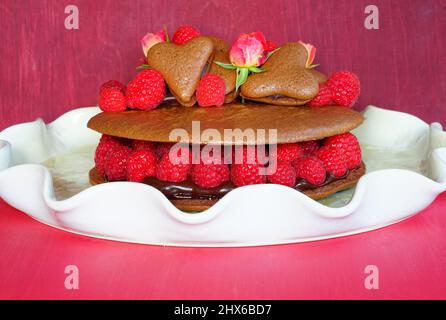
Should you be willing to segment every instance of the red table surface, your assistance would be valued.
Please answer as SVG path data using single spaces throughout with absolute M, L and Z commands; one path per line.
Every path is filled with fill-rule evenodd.
M 362 234 L 329 240 L 298 244 L 242 248 L 182 248 L 129 244 L 91 238 L 57 230 L 38 222 L 0 201 L 0 299 L 15 299 L 403 299 L 446 299 L 446 194 L 442 194 L 429 208 L 413 217 L 395 225 Z M 365 275 L 364 270 L 367 265 L 376 265 L 379 270 L 379 290 L 366 290 L 364 284 Z M 67 275 L 64 271 L 67 265 L 77 265 L 79 272 L 79 290 L 66 290 L 64 283 Z

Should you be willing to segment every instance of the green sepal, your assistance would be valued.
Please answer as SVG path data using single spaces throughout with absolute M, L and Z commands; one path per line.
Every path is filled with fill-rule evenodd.
M 265 72 L 265 70 L 257 67 L 252 67 L 248 68 L 249 71 L 255 73 L 260 73 Z
M 141 65 L 137 67 L 136 66 L 136 70 L 142 70 L 150 68 L 149 67 L 149 65 L 147 64 L 143 64 Z
M 172 42 L 171 41 L 168 33 L 167 26 L 164 26 L 164 31 L 167 44 L 168 43 Z
M 237 69 L 237 67 L 231 64 L 219 62 L 218 61 L 214 61 L 214 63 L 223 68 L 233 70 Z
M 266 58 L 265 62 L 275 53 L 282 48 L 280 47 L 272 51 L 267 54 L 267 58 Z
M 237 92 L 240 86 L 244 84 L 247 80 L 249 73 L 249 69 L 247 68 L 237 68 L 236 86 L 236 92 Z

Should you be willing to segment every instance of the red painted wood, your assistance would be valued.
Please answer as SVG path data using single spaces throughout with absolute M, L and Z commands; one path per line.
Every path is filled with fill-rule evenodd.
M 31 299 L 257 299 L 446 299 L 446 214 L 446 194 L 442 194 L 429 208 L 412 218 L 392 226 L 363 234 L 330 240 L 309 243 L 249 248 L 180 248 L 127 244 L 90 238 L 72 234 L 49 227 L 35 221 L 0 201 L 0 298 Z M 368 265 L 376 265 L 379 269 L 379 290 L 366 290 L 364 286 L 364 268 Z M 79 290 L 66 290 L 64 284 L 66 275 L 64 271 L 67 265 L 76 265 L 79 270 Z
M 446 43 L 444 35 L 446 28 L 446 2 L 442 0 L 378 0 L 372 1 L 380 10 L 380 30 L 371 31 L 364 28 L 364 8 L 371 2 L 367 0 L 271 1 L 267 0 L 248 1 L 232 0 L 219 1 L 213 0 L 163 1 L 126 1 L 104 0 L 99 1 L 79 0 L 68 2 L 52 0 L 5 0 L 0 3 L 0 62 L 0 129 L 15 123 L 42 117 L 49 122 L 69 109 L 96 104 L 98 85 L 112 77 L 127 82 L 135 73 L 134 68 L 141 53 L 139 40 L 147 31 L 157 31 L 167 24 L 172 32 L 176 26 L 185 23 L 196 25 L 204 34 L 214 34 L 231 41 L 241 32 L 260 30 L 269 38 L 279 43 L 300 39 L 313 43 L 318 48 L 317 61 L 322 65 L 321 69 L 328 73 L 341 69 L 353 69 L 361 78 L 363 91 L 358 110 L 371 103 L 384 107 L 410 112 L 428 121 L 446 121 L 445 105 Z M 66 30 L 64 26 L 65 15 L 64 10 L 66 4 L 76 4 L 80 12 L 80 30 Z

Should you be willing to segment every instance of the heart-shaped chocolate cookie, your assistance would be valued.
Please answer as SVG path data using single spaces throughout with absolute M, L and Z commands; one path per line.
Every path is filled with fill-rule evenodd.
M 319 88 L 318 81 L 309 69 L 305 68 L 308 55 L 304 46 L 297 42 L 291 42 L 282 46 L 278 51 L 274 53 L 262 67 L 266 72 L 253 74 L 249 76 L 247 81 L 241 87 L 241 96 L 247 99 L 278 105 L 284 105 L 293 106 L 304 105 L 317 95 Z
M 327 76 L 323 73 L 313 68 L 314 69 L 308 69 L 308 70 L 318 82 L 319 84 L 324 83 L 328 80 Z
M 168 86 L 170 91 L 181 104 L 185 106 L 191 106 L 196 103 L 195 94 L 198 84 L 203 74 L 207 72 L 213 59 L 214 53 L 214 47 L 213 43 L 209 38 L 203 37 L 197 37 L 183 45 L 179 45 L 163 42 L 155 45 L 148 51 L 147 58 L 149 67 L 158 70 L 163 76 Z
M 229 103 L 236 99 L 238 94 L 235 90 L 236 86 L 236 71 L 234 70 L 226 69 L 212 62 L 209 72 L 210 73 L 218 75 L 224 80 L 226 88 L 225 95 L 225 103 Z M 207 37 L 212 40 L 215 48 L 215 54 L 214 61 L 226 63 L 230 64 L 229 56 L 230 46 L 223 40 L 217 37 L 211 36 Z

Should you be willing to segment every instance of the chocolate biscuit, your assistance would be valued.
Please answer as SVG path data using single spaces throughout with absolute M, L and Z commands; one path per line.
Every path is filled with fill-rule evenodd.
M 196 103 L 195 92 L 202 75 L 206 73 L 212 62 L 214 54 L 214 46 L 212 41 L 206 37 L 197 37 L 183 45 L 179 45 L 165 42 L 154 45 L 148 52 L 147 57 L 149 67 L 158 70 L 163 76 L 168 86 L 170 91 L 175 97 L 179 103 L 185 106 L 191 106 Z
M 303 45 L 297 42 L 291 42 L 284 45 L 273 54 L 262 67 L 266 72 L 251 74 L 247 80 L 241 87 L 240 95 L 246 99 L 277 105 L 297 106 L 306 104 L 317 95 L 319 88 L 318 81 L 319 77 L 316 78 L 311 70 L 305 68 L 308 54 Z

